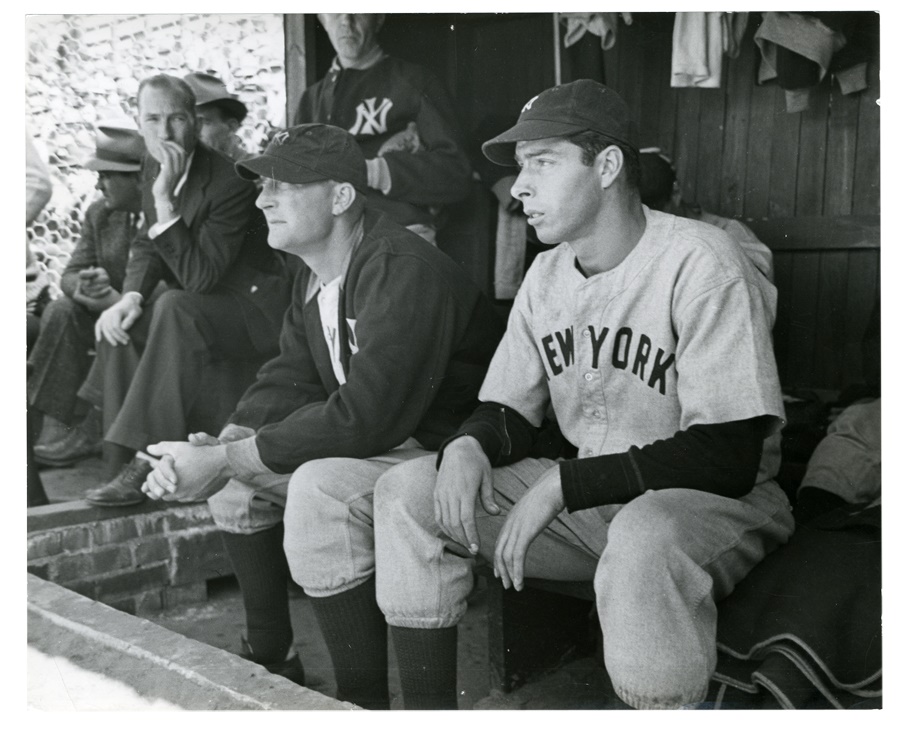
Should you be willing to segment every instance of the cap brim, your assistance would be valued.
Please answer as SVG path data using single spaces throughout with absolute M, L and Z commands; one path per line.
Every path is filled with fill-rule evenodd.
M 231 98 L 220 98 L 196 103 L 197 107 L 208 106 L 216 106 L 222 109 L 228 114 L 233 117 L 239 122 L 243 122 L 248 113 L 248 109 L 241 101 Z
M 81 165 L 85 168 L 92 171 L 119 172 L 141 172 L 141 163 L 122 163 L 104 160 L 99 160 L 95 158 L 90 158 Z
M 289 162 L 277 157 L 264 154 L 235 163 L 235 170 L 240 177 L 249 180 L 255 180 L 261 177 L 271 178 L 285 183 L 307 183 L 320 181 L 329 179 L 320 173 L 293 162 Z
M 517 142 L 567 136 L 583 131 L 587 129 L 584 125 L 572 124 L 556 121 L 549 121 L 532 119 L 518 122 L 514 127 L 484 143 L 482 147 L 482 153 L 491 161 L 502 166 L 516 166 L 515 147 Z

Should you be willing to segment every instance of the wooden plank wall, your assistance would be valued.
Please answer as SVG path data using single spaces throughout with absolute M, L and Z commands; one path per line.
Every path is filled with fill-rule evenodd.
M 674 89 L 670 87 L 673 13 L 634 13 L 631 27 L 620 22 L 615 46 L 604 53 L 603 67 L 596 76 L 625 96 L 638 120 L 642 146 L 660 145 L 674 158 L 685 197 L 723 215 L 745 218 L 880 214 L 880 183 L 879 63 L 877 49 L 867 71 L 868 90 L 845 96 L 831 76 L 814 88 L 807 112 L 787 113 L 783 90 L 774 82 L 756 85 L 759 54 L 753 39 L 763 14 L 751 12 L 738 59 L 724 59 L 723 84 L 720 89 Z M 877 33 L 877 16 L 872 13 L 873 33 Z
M 879 298 L 880 266 L 880 178 L 879 63 L 877 52 L 867 71 L 868 90 L 844 97 L 836 80 L 828 78 L 813 90 L 808 111 L 788 114 L 783 90 L 773 81 L 761 86 L 756 83 L 760 55 L 752 38 L 763 16 L 751 12 L 738 59 L 725 59 L 721 89 L 674 89 L 670 86 L 673 13 L 663 14 L 635 14 L 631 27 L 620 23 L 615 47 L 605 52 L 595 76 L 623 94 L 638 121 L 643 146 L 660 146 L 674 159 L 684 198 L 717 213 L 746 220 L 773 250 L 776 285 L 779 291 L 778 319 L 773 337 L 783 387 L 790 389 L 812 388 L 835 391 L 866 380 L 861 341 Z
M 757 236 L 768 243 L 773 252 L 775 281 L 778 292 L 778 309 L 773 338 L 783 388 L 791 390 L 812 388 L 838 392 L 850 385 L 865 383 L 870 376 L 863 360 L 863 344 L 874 308 L 879 304 L 878 282 L 880 266 L 880 220 L 878 216 L 823 216 L 748 221 Z

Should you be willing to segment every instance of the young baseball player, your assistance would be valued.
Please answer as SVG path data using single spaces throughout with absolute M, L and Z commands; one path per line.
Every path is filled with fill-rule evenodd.
M 366 204 L 366 161 L 350 133 L 331 125 L 305 124 L 277 133 L 263 155 L 241 161 L 235 167 L 244 178 L 263 178 L 257 205 L 266 214 L 270 246 L 302 259 L 281 333 L 280 354 L 263 366 L 218 438 L 193 434 L 188 442 L 162 442 L 147 449 L 162 459 L 143 487 L 152 497 L 177 500 L 207 497 L 242 590 L 247 623 L 246 656 L 271 670 L 303 684 L 303 669 L 292 647 L 293 636 L 287 594 L 289 571 L 308 595 L 333 660 L 338 698 L 372 709 L 388 709 L 387 626 L 375 600 L 372 496 L 377 478 L 392 465 L 436 449 L 476 407 L 478 390 L 502 332 L 502 321 L 488 300 L 449 257 Z
M 793 524 L 787 499 L 773 479 L 778 465 L 777 434 L 784 415 L 770 334 L 775 311 L 775 291 L 724 231 L 703 223 L 649 210 L 639 202 L 637 137 L 625 103 L 614 91 L 594 81 L 581 80 L 544 91 L 525 105 L 515 126 L 482 146 L 488 159 L 521 168 L 512 190 L 542 242 L 562 244 L 536 257 L 515 300 L 508 326 L 480 392 L 481 405 L 436 455 L 394 467 L 378 481 L 375 500 L 377 599 L 392 629 L 406 708 L 455 708 L 456 625 L 466 610 L 475 555 L 487 556 L 505 587 L 521 591 L 525 577 L 593 581 L 608 673 L 619 698 L 636 708 L 676 708 L 703 700 L 715 663 L 716 601 L 729 593 L 754 565 L 791 535 Z M 551 417 L 573 448 L 569 459 L 533 457 L 541 424 Z

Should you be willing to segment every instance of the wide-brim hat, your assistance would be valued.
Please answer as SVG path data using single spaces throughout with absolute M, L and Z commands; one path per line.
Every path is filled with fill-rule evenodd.
M 239 100 L 236 95 L 229 93 L 223 81 L 210 74 L 202 73 L 188 73 L 183 80 L 189 85 L 194 92 L 196 99 L 196 107 L 212 105 L 222 108 L 230 116 L 234 118 L 239 122 L 243 121 L 248 112 L 246 105 Z
M 272 178 L 285 183 L 309 183 L 327 180 L 332 180 L 351 183 L 358 191 L 364 191 L 367 185 L 367 169 L 365 157 L 357 142 L 347 131 L 335 126 L 316 123 L 311 123 L 292 127 L 275 134 L 262 155 L 245 159 L 235 164 L 236 171 L 243 178 L 252 180 L 261 177 Z
M 512 128 L 489 140 L 482 145 L 482 151 L 488 159 L 500 165 L 515 166 L 515 147 L 517 142 L 559 137 L 567 137 L 581 132 L 592 131 L 604 136 L 621 146 L 630 148 L 636 153 L 638 149 L 638 138 L 637 129 L 626 103 L 614 90 L 594 80 L 583 79 L 553 87 L 540 93 L 525 104 L 516 123 Z
M 98 132 L 95 137 L 95 151 L 83 162 L 83 167 L 90 170 L 112 172 L 139 172 L 141 168 L 141 162 L 147 148 L 140 133 L 135 130 L 121 128 L 103 127 L 103 131 Z

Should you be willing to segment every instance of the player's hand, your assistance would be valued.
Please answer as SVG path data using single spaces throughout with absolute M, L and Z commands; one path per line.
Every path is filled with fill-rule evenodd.
M 558 464 L 552 467 L 536 481 L 510 511 L 496 543 L 493 563 L 495 576 L 500 578 L 505 588 L 513 587 L 520 592 L 524 585 L 525 561 L 528 549 L 533 541 L 559 514 L 565 507 L 561 484 L 560 468 Z
M 493 499 L 492 468 L 479 443 L 472 437 L 465 436 L 454 440 L 444 449 L 441 466 L 437 478 L 434 497 L 435 520 L 442 531 L 454 541 L 467 548 L 472 555 L 477 555 L 480 543 L 475 521 L 475 500 L 480 495 L 483 507 L 490 514 L 497 515 L 501 511 Z
M 148 446 L 147 452 L 160 458 L 154 469 L 150 474 L 142 487 L 142 491 L 152 498 L 167 501 L 195 501 L 207 499 L 224 487 L 230 477 L 224 446 L 195 445 L 190 442 L 162 442 Z
M 161 203 L 171 205 L 174 195 L 174 190 L 185 170 L 188 156 L 184 149 L 176 143 L 168 140 L 155 139 L 152 143 L 155 151 L 152 155 L 160 162 L 160 171 L 153 184 L 152 191 L 159 213 Z
M 255 436 L 256 431 L 249 427 L 232 423 L 228 423 L 221 431 L 217 439 L 220 444 L 224 444 L 237 441 Z
M 142 313 L 142 308 L 135 296 L 122 296 L 117 302 L 103 311 L 95 324 L 95 337 L 97 341 L 104 339 L 112 346 L 129 344 L 130 339 L 127 332 Z
M 200 432 L 196 433 L 192 433 L 188 435 L 188 442 L 194 446 L 216 446 L 220 444 L 220 440 L 219 439 L 204 432 Z
M 409 122 L 406 128 L 396 133 L 386 140 L 380 147 L 376 156 L 381 158 L 386 153 L 399 151 L 403 152 L 418 153 L 423 147 L 418 132 L 417 126 L 415 122 Z

